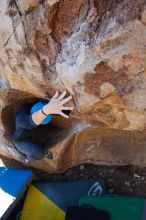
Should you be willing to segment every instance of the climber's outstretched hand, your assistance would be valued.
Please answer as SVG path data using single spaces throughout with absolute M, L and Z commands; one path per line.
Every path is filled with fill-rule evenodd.
M 73 110 L 73 107 L 69 107 L 65 106 L 64 105 L 69 102 L 72 98 L 72 96 L 71 95 L 66 98 L 65 99 L 66 93 L 66 91 L 64 91 L 60 96 L 59 94 L 58 90 L 49 102 L 48 104 L 43 107 L 43 110 L 47 115 L 52 114 L 58 114 L 66 118 L 68 118 L 70 117 L 62 112 L 64 110 Z

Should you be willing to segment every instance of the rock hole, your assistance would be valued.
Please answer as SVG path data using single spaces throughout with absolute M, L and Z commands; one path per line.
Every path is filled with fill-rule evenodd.
M 52 122 L 47 125 L 41 125 L 31 130 L 31 141 L 33 141 L 33 143 L 38 144 L 42 146 L 46 144 L 48 141 L 48 147 L 50 147 L 56 144 L 63 139 L 67 134 L 66 130 L 65 128 L 70 126 L 70 120 L 66 123 L 63 118 L 58 116 L 54 116 L 54 118 Z M 9 140 L 11 135 L 15 129 L 15 120 L 16 114 L 20 107 L 20 106 L 29 104 L 30 103 L 34 103 L 40 101 L 48 102 L 47 101 L 49 100 L 45 99 L 36 98 L 32 97 L 34 98 L 29 98 L 21 100 L 18 101 L 12 104 L 5 107 L 2 111 L 2 112 L 1 116 L 3 125 L 5 132 L 4 137 Z M 66 114 L 69 114 L 69 112 L 66 112 Z

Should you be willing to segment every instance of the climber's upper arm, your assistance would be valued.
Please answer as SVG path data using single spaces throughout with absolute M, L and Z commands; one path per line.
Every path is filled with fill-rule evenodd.
M 19 127 L 26 129 L 31 129 L 37 126 L 32 120 L 32 116 L 30 112 L 30 114 L 24 109 L 26 108 L 21 107 L 16 115 L 16 126 Z

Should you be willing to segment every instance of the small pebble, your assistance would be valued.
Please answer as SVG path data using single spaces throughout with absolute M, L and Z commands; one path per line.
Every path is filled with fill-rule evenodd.
M 136 178 L 140 178 L 141 176 L 135 173 L 134 174 L 135 179 Z
M 110 169 L 110 173 L 113 173 L 114 170 L 112 169 Z
M 110 179 L 109 177 L 108 182 L 114 182 L 114 181 L 111 177 Z
M 130 186 L 130 183 L 127 181 L 125 181 L 125 185 L 128 186 Z
M 80 165 L 80 170 L 84 170 L 85 166 L 84 168 L 84 165 Z

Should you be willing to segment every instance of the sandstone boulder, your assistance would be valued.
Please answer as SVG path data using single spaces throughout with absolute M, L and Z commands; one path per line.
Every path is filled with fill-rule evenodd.
M 0 0 L 0 107 L 1 111 L 0 132 L 0 154 L 21 161 L 22 157 L 14 148 L 9 136 L 13 128 L 15 114 L 19 106 L 32 100 L 47 99 L 57 90 L 61 91 L 66 90 L 73 95 L 73 101 L 71 104 L 75 109 L 68 120 L 59 117 L 55 117 L 53 124 L 69 130 L 68 135 L 59 143 L 51 149 L 55 156 L 53 162 L 46 159 L 31 165 L 49 172 L 61 172 L 71 167 L 81 163 L 88 163 L 114 165 L 132 165 L 145 166 L 146 150 L 145 143 L 146 131 L 145 133 L 146 123 L 146 33 L 145 10 L 146 0 L 114 0 L 110 1 L 78 0 L 65 0 L 61 1 L 57 0 L 14 0 Z

